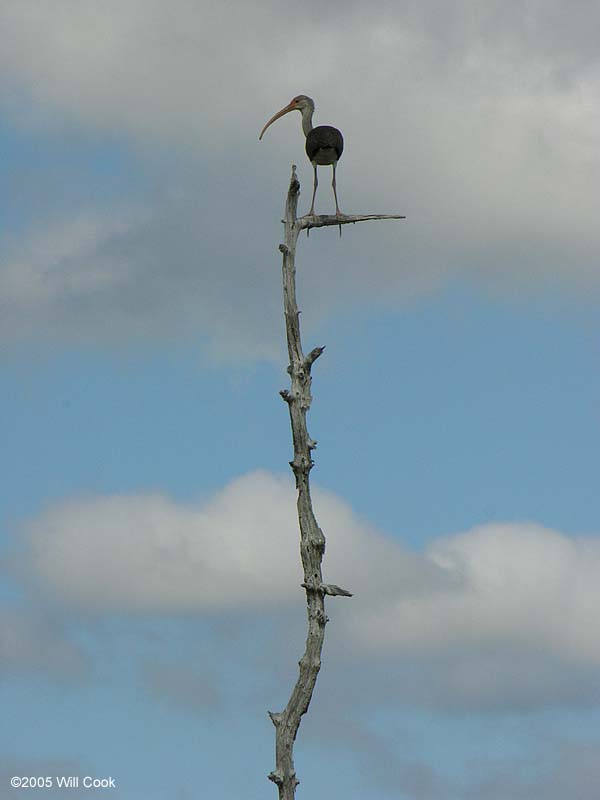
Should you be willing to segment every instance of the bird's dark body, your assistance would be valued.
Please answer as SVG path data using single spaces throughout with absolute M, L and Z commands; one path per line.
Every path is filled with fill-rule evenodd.
M 338 160 L 342 155 L 344 144 L 341 132 L 332 126 L 324 125 L 313 128 L 306 136 L 306 152 L 309 159 L 313 164 L 322 165 L 329 165 Z

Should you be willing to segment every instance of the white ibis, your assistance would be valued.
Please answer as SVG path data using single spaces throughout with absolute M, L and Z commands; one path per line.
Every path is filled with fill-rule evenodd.
M 260 134 L 259 141 L 269 126 L 275 121 L 284 115 L 294 110 L 300 111 L 302 115 L 302 126 L 306 139 L 306 152 L 314 170 L 314 183 L 311 207 L 308 215 L 314 215 L 314 209 L 315 197 L 318 184 L 317 171 L 317 166 L 326 165 L 331 165 L 333 169 L 332 185 L 336 207 L 336 217 L 341 215 L 338 203 L 336 189 L 336 167 L 343 151 L 344 144 L 341 132 L 332 126 L 324 125 L 313 128 L 312 119 L 315 107 L 314 101 L 306 95 L 298 95 L 292 99 L 290 103 L 274 115 L 266 124 Z

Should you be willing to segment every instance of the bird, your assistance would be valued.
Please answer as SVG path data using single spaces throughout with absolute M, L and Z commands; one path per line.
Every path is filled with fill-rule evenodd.
M 261 140 L 268 127 L 279 118 L 292 111 L 297 110 L 301 112 L 302 118 L 302 128 L 306 138 L 306 153 L 313 166 L 314 176 L 313 193 L 309 216 L 313 216 L 316 192 L 318 184 L 317 166 L 331 165 L 333 170 L 332 185 L 336 208 L 336 216 L 342 216 L 339 207 L 336 189 L 336 167 L 344 148 L 344 141 L 341 132 L 334 127 L 327 125 L 321 125 L 313 128 L 312 119 L 315 108 L 314 100 L 306 95 L 298 95 L 291 100 L 289 104 L 276 113 L 265 125 L 260 133 L 259 140 Z

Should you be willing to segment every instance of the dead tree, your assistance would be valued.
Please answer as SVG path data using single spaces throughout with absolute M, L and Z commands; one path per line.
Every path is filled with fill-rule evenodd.
M 325 629 L 328 619 L 325 613 L 325 595 L 351 597 L 352 593 L 335 585 L 323 583 L 321 566 L 325 548 L 325 538 L 314 514 L 310 495 L 309 474 L 313 464 L 312 453 L 317 443 L 307 433 L 306 416 L 311 404 L 311 369 L 317 358 L 323 353 L 324 347 L 316 347 L 306 357 L 302 349 L 295 283 L 295 253 L 297 240 L 301 231 L 316 227 L 345 224 L 376 219 L 404 219 L 397 215 L 372 215 L 306 216 L 298 219 L 296 215 L 300 188 L 295 166 L 293 166 L 286 204 L 285 227 L 285 241 L 279 248 L 283 255 L 283 293 L 287 343 L 290 362 L 287 369 L 291 379 L 291 388 L 280 392 L 289 409 L 292 432 L 294 455 L 290 465 L 294 474 L 298 496 L 297 505 L 300 533 L 300 547 L 307 603 L 308 629 L 305 651 L 299 662 L 299 675 L 287 705 L 281 713 L 268 712 L 276 730 L 276 768 L 267 776 L 278 786 L 279 800 L 294 800 L 296 786 L 299 782 L 295 773 L 293 758 L 293 747 L 302 716 L 307 712 L 320 668 Z

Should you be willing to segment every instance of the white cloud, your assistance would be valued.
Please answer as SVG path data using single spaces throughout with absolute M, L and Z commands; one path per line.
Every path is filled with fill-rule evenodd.
M 595 631 L 600 623 L 600 538 L 573 538 L 530 523 L 491 524 L 435 540 L 425 553 L 412 553 L 357 518 L 343 501 L 329 493 L 315 489 L 315 509 L 328 541 L 324 570 L 325 579 L 355 591 L 354 599 L 330 601 L 335 620 L 330 635 L 336 652 L 358 670 L 366 658 L 374 669 L 383 664 L 389 691 L 419 703 L 449 706 L 522 707 L 561 703 L 596 702 L 600 652 Z M 201 504 L 186 507 L 160 495 L 115 496 L 82 499 L 59 504 L 28 523 L 21 562 L 34 589 L 69 606 L 96 612 L 188 612 L 247 614 L 277 611 L 301 602 L 295 497 L 291 481 L 258 471 L 241 477 Z
M 293 481 L 258 471 L 235 480 L 209 500 L 197 506 L 180 505 L 163 495 L 119 495 L 71 500 L 50 508 L 28 524 L 26 564 L 34 580 L 48 591 L 76 605 L 101 610 L 165 611 L 194 609 L 213 611 L 267 608 L 292 602 L 300 596 L 301 568 L 298 558 L 298 538 Z M 355 518 L 346 504 L 327 492 L 317 490 L 315 497 L 321 524 L 329 531 L 328 562 L 336 566 L 330 582 L 350 582 L 385 598 L 401 584 L 405 591 L 418 596 L 436 583 L 446 584 L 446 576 L 435 565 L 405 551 Z M 389 585 L 380 587 L 382 575 Z
M 293 499 L 288 484 L 261 473 L 234 482 L 208 502 L 197 507 L 182 506 L 162 495 L 114 496 L 69 501 L 46 512 L 29 526 L 28 564 L 33 576 L 46 589 L 71 603 L 98 610 L 180 611 L 189 609 L 211 611 L 260 607 L 287 600 L 292 588 L 301 582 L 300 570 L 293 560 L 294 522 L 286 508 L 286 499 Z M 263 504 L 269 500 L 268 517 L 263 519 Z
M 378 650 L 385 648 L 419 649 L 423 650 L 445 648 L 458 641 L 467 646 L 471 644 L 531 648 L 541 648 L 550 655 L 558 655 L 600 665 L 600 644 L 590 633 L 600 621 L 600 538 L 572 539 L 554 531 L 531 524 L 489 524 L 465 533 L 436 540 L 426 552 L 425 561 L 435 564 L 447 578 L 446 586 L 440 579 L 427 595 L 416 601 L 412 593 L 402 593 L 400 583 L 393 602 L 383 604 L 358 621 L 362 638 Z

